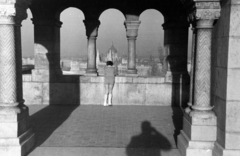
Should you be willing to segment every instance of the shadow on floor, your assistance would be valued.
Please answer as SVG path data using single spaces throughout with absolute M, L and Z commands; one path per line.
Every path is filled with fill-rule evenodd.
M 30 152 L 32 151 L 39 146 L 41 146 L 51 135 L 58 127 L 66 121 L 71 114 L 78 106 L 49 106 L 45 107 L 31 116 L 30 115 L 30 119 L 34 132 L 35 132 L 36 140 L 35 146 Z M 51 117 L 51 118 L 48 117 L 52 116 Z
M 168 139 L 161 134 L 153 127 L 152 127 L 150 122 L 148 121 L 143 121 L 141 125 L 141 134 L 132 137 L 130 142 L 126 149 L 126 155 L 129 156 L 161 156 L 161 150 L 163 151 L 167 151 L 171 149 L 171 144 Z
M 176 146 L 177 146 L 177 137 L 180 133 L 183 127 L 183 111 L 187 106 L 187 103 L 189 99 L 189 76 L 187 72 L 185 74 L 179 75 L 177 74 L 173 75 L 172 80 L 172 91 L 173 89 L 172 96 L 172 109 L 173 111 L 172 120 L 175 128 L 174 133 L 174 138 Z M 181 109 L 182 111 L 178 111 L 177 107 Z
M 174 128 L 174 134 L 173 136 L 175 141 L 176 147 L 177 145 L 177 137 L 180 133 L 180 132 L 183 128 L 183 112 L 178 110 L 180 109 L 176 107 L 172 107 L 173 112 L 172 119 L 174 126 L 175 130 Z

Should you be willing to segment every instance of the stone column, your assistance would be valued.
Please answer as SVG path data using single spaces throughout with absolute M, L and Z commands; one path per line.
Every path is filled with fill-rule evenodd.
M 126 33 L 128 41 L 128 56 L 127 73 L 128 75 L 132 75 L 133 76 L 137 75 L 136 62 L 136 39 L 138 35 L 138 29 L 141 22 L 139 21 L 125 21 Z
M 193 104 L 191 107 L 191 111 L 184 114 L 183 125 L 183 129 L 178 137 L 178 147 L 182 155 L 187 156 L 195 155 L 196 156 L 212 156 L 212 152 L 216 138 L 216 116 L 212 110 L 213 106 L 211 104 L 211 64 L 212 30 L 215 19 L 219 18 L 220 14 L 220 4 L 217 2 L 204 2 L 200 1 L 195 3 L 196 9 L 191 15 L 190 18 L 192 22 L 196 23 L 196 41 L 195 46 L 196 46 L 194 74 L 193 81 L 193 98 L 192 100 Z
M 187 21 L 187 17 L 183 19 L 175 19 L 167 17 L 165 19 L 165 23 L 163 24 L 164 34 L 164 47 L 166 55 L 167 69 L 167 71 L 165 77 L 165 81 L 172 84 L 172 97 L 171 101 L 172 105 L 183 107 L 186 107 L 186 103 L 188 102 L 189 79 L 189 75 L 187 70 L 188 48 L 188 36 L 189 24 Z
M 24 103 L 23 94 L 23 86 L 22 81 L 23 83 L 22 76 L 22 50 L 21 33 L 21 25 L 22 27 L 21 23 L 24 18 L 25 20 L 25 17 L 19 17 L 15 18 L 15 39 L 16 55 L 17 71 L 17 86 L 18 84 L 17 91 L 17 97 L 18 101 L 22 101 L 21 105 L 22 104 Z
M 188 106 L 185 110 L 186 113 L 190 113 L 191 109 L 191 107 L 193 104 L 193 99 L 194 83 L 193 85 L 194 81 L 195 65 L 195 53 L 196 49 L 195 45 L 196 41 L 195 38 L 196 40 L 196 31 L 195 26 L 193 26 L 192 31 L 193 32 L 192 35 L 193 33 L 192 38 L 192 43 L 191 58 L 191 62 L 190 77 L 190 84 L 189 99 Z
M 179 83 L 181 79 L 177 79 L 176 77 L 180 77 L 180 75 L 187 75 L 187 66 L 188 36 L 188 31 L 189 25 L 187 22 L 187 20 L 183 21 L 179 20 L 179 21 L 172 19 L 167 19 L 166 17 L 166 21 L 163 25 L 164 33 L 164 47 L 167 57 L 166 59 L 167 63 L 166 82 L 175 82 Z
M 84 23 L 86 27 L 86 33 L 88 40 L 87 51 L 88 49 L 88 59 L 87 63 L 86 76 L 96 76 L 98 75 L 97 71 L 96 62 L 96 41 L 98 34 L 98 30 L 100 23 L 100 21 L 98 20 L 84 20 Z
M 28 107 L 24 105 L 24 101 L 22 97 L 22 81 L 21 74 L 22 70 L 21 57 L 21 32 L 20 30 L 21 22 L 26 16 L 26 8 L 21 8 L 13 2 L 0 2 L 0 55 L 0 120 L 0 155 L 11 156 L 9 155 L 20 156 L 25 155 L 34 145 L 35 138 L 29 123 Z
M 211 93 L 210 95 L 211 79 L 211 45 L 212 29 L 214 20 L 198 20 L 197 22 L 196 31 L 197 35 L 196 42 L 196 51 L 195 74 L 193 85 L 194 85 L 194 89 L 193 92 L 194 96 L 193 100 L 194 104 L 192 107 L 193 111 L 189 114 L 194 115 L 197 113 L 200 115 L 207 113 L 213 114 L 212 113 L 212 108 L 213 108 L 210 103 L 210 99 Z
M 37 19 L 33 18 L 34 30 L 34 38 L 35 46 L 34 44 L 35 58 L 35 68 L 32 72 L 32 76 L 34 81 L 51 81 L 57 81 L 59 76 L 63 74 L 62 73 L 60 66 L 60 27 L 61 29 L 62 22 L 58 21 L 54 19 Z

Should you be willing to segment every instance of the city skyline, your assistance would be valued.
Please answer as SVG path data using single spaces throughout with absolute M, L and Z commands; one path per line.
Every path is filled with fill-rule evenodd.
M 87 38 L 85 32 L 85 27 L 83 22 L 84 18 L 84 14 L 78 9 L 74 8 L 70 8 L 65 10 L 61 13 L 60 19 L 63 23 L 61 30 L 61 56 L 74 56 L 78 57 L 82 56 L 87 55 Z M 119 11 L 115 9 L 108 9 L 102 13 L 99 19 L 101 23 L 99 27 L 97 41 L 97 49 L 102 53 L 106 53 L 113 43 L 120 55 L 127 55 L 127 43 L 126 30 L 124 24 L 125 18 L 123 14 Z M 161 25 L 163 24 L 163 17 L 159 11 L 152 9 L 144 11 L 140 16 L 141 23 L 139 28 L 138 35 L 136 43 L 136 47 L 137 55 L 141 56 L 144 55 L 149 55 L 149 51 L 152 55 L 157 54 L 157 49 L 159 45 L 163 45 L 163 30 Z M 28 10 L 28 19 L 22 22 L 22 41 L 23 57 L 29 57 L 34 55 L 34 51 L 33 47 L 34 43 L 33 30 L 33 25 L 31 20 L 32 16 L 30 10 Z

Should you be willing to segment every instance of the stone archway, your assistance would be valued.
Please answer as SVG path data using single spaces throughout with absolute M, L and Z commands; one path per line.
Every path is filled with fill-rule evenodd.
M 61 22 L 63 22 L 61 29 L 61 44 L 61 57 L 63 56 L 72 58 L 76 56 L 78 57 L 82 55 L 86 55 L 87 53 L 86 49 L 87 41 L 85 34 L 85 27 L 83 21 L 85 17 L 82 11 L 76 8 L 71 7 L 62 11 L 60 17 Z
M 139 2 L 135 1 L 112 2 L 107 0 L 103 2 L 95 1 L 87 1 L 83 0 L 77 4 L 76 1 L 32 1 L 30 8 L 33 10 L 37 47 L 39 57 L 44 64 L 37 64 L 35 74 L 34 81 L 44 77 L 47 82 L 49 70 L 55 71 L 54 75 L 61 75 L 58 64 L 59 64 L 58 41 L 59 30 L 61 24 L 56 17 L 56 13 L 60 6 L 75 6 L 83 9 L 87 16 L 86 24 L 88 31 L 87 35 L 91 40 L 89 57 L 94 56 L 95 51 L 91 49 L 92 44 L 94 49 L 97 34 L 95 30 L 99 25 L 98 18 L 101 11 L 114 5 L 125 13 L 126 19 L 127 34 L 130 39 L 130 45 L 134 45 L 134 42 L 139 24 L 138 16 L 141 11 L 153 5 L 161 11 L 165 18 L 165 46 L 169 53 L 169 66 L 166 81 L 174 83 L 186 75 L 186 59 L 185 51 L 180 54 L 173 48 L 177 46 L 177 49 L 186 48 L 185 40 L 180 40 L 186 37 L 186 30 L 188 26 L 187 18 L 187 14 L 189 14 L 197 30 L 196 43 L 196 63 L 192 83 L 195 87 L 191 91 L 194 96 L 189 102 L 190 108 L 185 111 L 191 115 L 186 114 L 184 118 L 184 127 L 179 139 L 179 148 L 184 155 L 191 155 L 192 152 L 200 151 L 200 155 L 211 152 L 214 146 L 214 155 L 222 155 L 233 152 L 237 156 L 239 148 L 233 144 L 234 140 L 238 144 L 238 129 L 228 123 L 235 123 L 233 119 L 238 118 L 239 113 L 232 111 L 238 108 L 238 91 L 238 75 L 232 76 L 238 67 L 238 62 L 233 59 L 232 55 L 238 57 L 234 50 L 229 48 L 225 49 L 214 44 L 213 51 L 217 53 L 226 55 L 227 57 L 216 56 L 218 60 L 227 60 L 228 64 L 218 64 L 214 66 L 215 74 L 211 70 L 211 38 L 212 34 L 210 28 L 214 26 L 215 21 L 220 15 L 220 2 L 218 1 L 170 1 L 143 1 Z M 26 135 L 30 140 L 24 145 L 18 144 L 19 150 L 17 151 L 18 155 L 25 152 L 19 149 L 28 146 L 27 151 L 31 147 L 34 136 L 28 125 L 23 123 L 28 119 L 27 107 L 23 105 L 22 95 L 21 74 L 21 56 L 20 31 L 19 26 L 21 22 L 25 17 L 25 12 L 29 2 L 22 0 L 15 2 L 10 0 L 5 2 L 1 2 L 1 32 L 0 36 L 1 44 L 0 54 L 1 64 L 0 81 L 1 85 L 0 96 L 1 113 L 2 117 L 8 119 L 1 122 L 3 134 L 0 139 L 6 139 L 6 133 L 9 138 L 14 138 L 18 140 L 21 134 Z M 225 16 L 219 19 L 220 21 L 214 29 L 214 38 L 218 40 L 218 44 L 222 43 L 227 47 L 238 41 L 235 37 L 239 37 L 238 30 L 235 26 L 233 21 L 239 21 L 234 11 L 239 6 L 233 1 L 227 0 L 221 2 L 222 12 Z M 211 73 L 214 75 L 214 84 L 223 88 L 224 93 L 219 93 L 216 88 L 211 92 Z M 134 63 L 134 55 L 131 56 L 130 74 L 135 74 Z M 8 131 L 10 123 L 16 125 L 21 125 L 10 134 Z M 215 112 L 217 113 L 218 117 L 212 112 L 211 93 L 213 93 L 214 97 L 213 101 L 216 106 Z M 97 75 L 91 60 L 89 68 L 89 74 Z M 185 5 L 190 7 L 191 13 L 186 13 Z M 55 33 L 45 33 L 44 35 L 38 32 L 45 32 L 49 31 Z M 228 116 L 233 112 L 235 113 L 232 118 Z M 9 142 L 9 149 L 14 146 Z M 198 147 L 204 143 L 204 148 Z M 195 131 L 197 127 L 201 132 Z M 225 86 L 220 86 L 222 81 Z M 13 152 L 9 150 L 6 154 Z M 223 31 L 226 35 L 221 35 Z M 134 54 L 134 50 L 129 53 Z M 203 133 L 208 135 L 198 135 Z M 225 66 L 220 69 L 219 66 Z M 47 37 L 48 41 L 43 38 Z M 14 42 L 15 38 L 18 42 Z M 224 124 L 220 119 L 224 120 Z M 233 87 L 233 82 L 236 87 Z M 46 57 L 50 58 L 48 61 Z M 232 93 L 230 96 L 228 92 Z

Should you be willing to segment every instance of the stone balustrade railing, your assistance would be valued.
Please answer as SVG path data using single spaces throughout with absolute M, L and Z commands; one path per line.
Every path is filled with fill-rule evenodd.
M 60 80 L 59 82 L 39 81 L 34 81 L 31 75 L 23 75 L 23 95 L 24 93 L 25 104 L 29 105 L 40 104 L 47 105 L 51 104 L 78 105 L 88 105 L 92 104 L 99 105 L 103 103 L 104 89 L 104 77 L 102 76 L 95 77 L 81 76 L 72 76 L 66 75 L 64 79 Z M 177 84 L 166 82 L 164 77 L 135 77 L 117 76 L 115 79 L 115 84 L 113 92 L 113 105 L 157 105 L 166 106 L 173 105 L 177 106 L 187 102 L 188 98 L 188 91 L 187 93 L 188 84 Z

